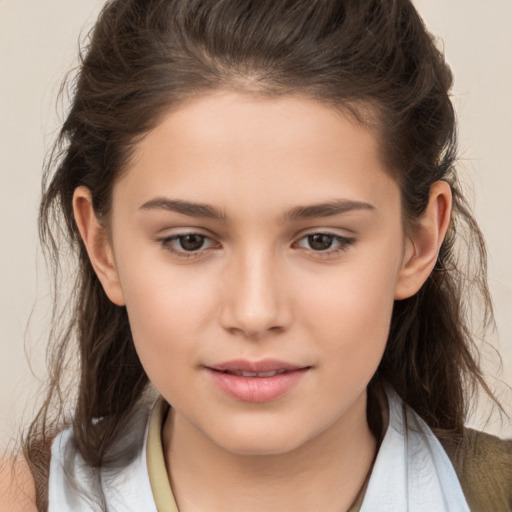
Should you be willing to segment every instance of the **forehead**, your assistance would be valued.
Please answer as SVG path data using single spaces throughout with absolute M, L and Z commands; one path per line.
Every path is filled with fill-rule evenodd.
M 142 203 L 151 199 L 157 194 L 200 202 L 218 202 L 224 210 L 232 206 L 261 209 L 261 205 L 283 207 L 322 201 L 336 196 L 368 202 L 382 199 L 387 187 L 396 187 L 380 160 L 377 140 L 372 131 L 366 128 L 352 116 L 332 107 L 302 96 L 285 96 L 271 99 L 227 91 L 217 91 L 180 104 L 164 115 L 160 123 L 137 144 L 131 162 L 114 190 L 114 198 Z
M 294 145 L 305 143 L 309 149 L 322 143 L 326 147 L 331 143 L 338 145 L 341 137 L 367 144 L 373 148 L 377 144 L 374 136 L 376 123 L 371 108 L 360 105 L 351 107 L 338 106 L 318 101 L 302 95 L 286 95 L 278 97 L 270 97 L 248 92 L 237 92 L 221 89 L 199 96 L 194 96 L 173 106 L 162 116 L 157 126 L 146 135 L 138 145 L 137 150 L 138 155 L 143 156 L 145 150 L 153 151 L 155 146 L 164 142 L 168 145 L 173 143 L 182 148 L 185 136 L 188 142 L 195 145 L 194 154 L 199 154 L 201 150 L 228 149 L 231 155 L 236 147 L 244 151 L 263 145 L 270 151 L 279 148 L 283 150 Z

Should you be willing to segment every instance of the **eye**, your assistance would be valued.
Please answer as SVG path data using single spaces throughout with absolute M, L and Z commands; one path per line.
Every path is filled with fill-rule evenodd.
M 202 248 L 205 243 L 206 237 L 198 234 L 188 234 L 186 235 L 181 235 L 177 236 L 175 240 L 177 241 L 179 247 L 185 251 L 189 252 L 196 251 Z
M 309 234 L 300 239 L 297 245 L 298 247 L 311 250 L 320 253 L 337 253 L 345 250 L 354 242 L 354 238 L 349 238 L 329 233 L 318 232 Z
M 167 250 L 179 257 L 193 257 L 201 255 L 206 250 L 215 246 L 215 242 L 207 236 L 197 233 L 186 233 L 168 237 L 160 240 L 161 245 Z

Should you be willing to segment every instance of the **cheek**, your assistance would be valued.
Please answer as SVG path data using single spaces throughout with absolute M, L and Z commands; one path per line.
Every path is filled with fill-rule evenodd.
M 155 257 L 153 250 L 145 251 L 132 252 L 129 257 L 118 258 L 117 264 L 124 295 L 134 343 L 141 362 L 154 384 L 168 375 L 169 370 L 176 372 L 181 367 L 194 362 L 198 352 L 198 342 L 205 327 L 205 319 L 213 314 L 214 308 L 212 286 L 211 280 L 194 278 L 184 267 L 176 269 L 169 265 L 165 253 Z
M 328 356 L 339 363 L 339 367 L 355 374 L 369 372 L 373 374 L 379 363 L 386 345 L 394 302 L 394 293 L 400 257 L 395 248 L 389 247 L 387 251 L 381 247 L 377 258 L 368 251 L 369 257 L 360 252 L 357 259 L 325 277 L 325 283 L 311 283 L 311 291 L 301 308 L 304 312 L 310 335 L 325 340 L 325 348 L 328 352 Z

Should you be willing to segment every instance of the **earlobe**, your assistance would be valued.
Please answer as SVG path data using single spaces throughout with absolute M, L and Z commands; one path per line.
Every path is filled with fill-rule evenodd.
M 406 242 L 402 267 L 399 274 L 395 291 L 395 299 L 400 300 L 410 297 L 418 291 L 431 273 L 436 263 L 439 251 L 449 225 L 451 217 L 452 196 L 450 185 L 443 181 L 437 181 L 430 187 L 429 202 L 424 212 L 417 222 L 410 236 Z
M 101 225 L 97 218 L 93 207 L 91 194 L 88 188 L 81 186 L 76 189 L 73 196 L 73 208 L 75 220 L 81 237 L 90 259 L 92 265 L 107 295 L 112 302 L 120 306 L 125 304 L 124 298 L 118 274 L 110 241 L 109 241 L 105 227 Z

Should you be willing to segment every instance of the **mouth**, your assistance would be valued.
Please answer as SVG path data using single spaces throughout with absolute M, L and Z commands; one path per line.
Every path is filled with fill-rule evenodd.
M 258 362 L 243 360 L 230 361 L 222 364 L 205 367 L 216 387 L 230 397 L 243 402 L 266 402 L 274 400 L 289 392 L 300 383 L 302 379 L 312 367 L 296 365 L 281 361 L 268 359 Z
M 255 372 L 239 370 L 225 370 L 220 372 L 223 373 L 242 377 L 261 378 L 265 378 L 272 377 L 286 373 L 291 370 L 283 369 L 271 371 L 263 372 Z M 219 371 L 221 370 L 212 369 L 215 371 Z
M 236 360 L 232 360 L 207 367 L 215 371 L 216 371 L 250 377 L 267 377 L 274 376 L 274 374 L 284 373 L 288 371 L 294 371 L 308 367 L 274 359 L 265 359 L 257 361 L 253 361 L 242 359 L 238 359 Z

